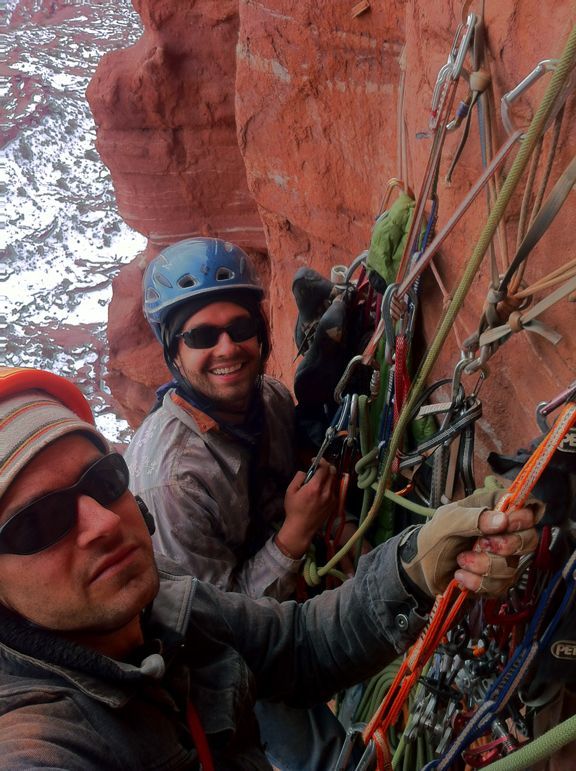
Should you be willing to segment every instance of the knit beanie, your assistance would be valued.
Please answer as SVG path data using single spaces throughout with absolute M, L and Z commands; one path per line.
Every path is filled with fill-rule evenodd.
M 45 447 L 59 438 L 74 432 L 82 432 L 103 452 L 110 451 L 107 442 L 92 423 L 87 421 L 92 417 L 88 406 L 79 390 L 74 386 L 58 376 L 30 369 L 27 373 L 38 373 L 39 377 L 33 378 L 28 382 L 42 382 L 42 376 L 49 376 L 47 380 L 50 390 L 54 390 L 54 381 L 64 393 L 63 400 L 73 406 L 74 410 L 68 407 L 54 395 L 42 390 L 26 390 L 11 394 L 8 390 L 15 390 L 14 386 L 4 388 L 3 373 L 0 371 L 0 500 L 20 471 Z M 66 384 L 63 389 L 60 383 Z

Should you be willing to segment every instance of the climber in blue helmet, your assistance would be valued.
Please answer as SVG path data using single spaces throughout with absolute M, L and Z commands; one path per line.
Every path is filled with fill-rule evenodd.
M 146 268 L 143 281 L 143 311 L 162 349 L 173 380 L 161 390 L 158 403 L 136 433 L 126 455 L 134 492 L 144 500 L 156 519 L 155 548 L 183 565 L 189 572 L 222 588 L 255 597 L 270 596 L 283 601 L 293 596 L 298 574 L 313 537 L 335 506 L 333 467 L 323 460 L 311 481 L 304 485 L 304 473 L 296 472 L 293 439 L 293 401 L 285 385 L 263 372 L 270 350 L 268 327 L 262 308 L 263 289 L 256 279 L 248 255 L 237 246 L 216 238 L 191 238 L 165 248 Z M 270 759 L 280 768 L 326 769 L 334 765 L 344 731 L 329 709 L 320 705 L 311 711 L 267 704 L 256 709 Z M 286 725 L 297 741 L 285 742 Z

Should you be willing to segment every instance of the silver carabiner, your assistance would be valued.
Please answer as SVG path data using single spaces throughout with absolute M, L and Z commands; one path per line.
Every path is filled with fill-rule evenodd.
M 457 363 L 454 369 L 452 380 L 451 393 L 451 400 L 452 406 L 456 406 L 461 402 L 461 398 L 459 398 L 459 394 L 461 387 L 462 374 L 470 363 L 469 358 L 462 357 Z
M 471 43 L 477 21 L 477 15 L 469 12 L 466 23 L 466 30 L 463 36 L 454 59 L 454 63 L 452 68 L 451 79 L 456 80 L 460 77 L 463 67 L 465 58 Z
M 450 76 L 453 70 L 453 62 L 449 56 L 449 61 L 441 67 L 438 73 L 432 97 L 431 111 L 433 116 L 435 114 L 440 102 L 440 96 L 445 83 Z
M 405 336 L 408 340 L 411 340 L 413 334 L 416 316 L 417 312 L 418 298 L 417 292 L 413 286 L 407 292 L 410 302 L 409 307 L 407 312 L 408 320 L 406 325 L 402 331 Z
M 384 326 L 384 335 L 386 343 L 385 350 L 385 360 L 387 364 L 393 364 L 393 353 L 395 349 L 395 343 L 396 333 L 394 321 L 392 320 L 391 307 L 392 301 L 396 293 L 398 287 L 398 283 L 390 283 L 387 287 L 382 299 L 381 306 L 381 316 Z
M 533 70 L 514 88 L 502 96 L 501 101 L 501 116 L 504 127 L 508 134 L 512 135 L 517 129 L 514 125 L 510 117 L 510 104 L 514 101 L 535 82 L 547 72 L 555 70 L 558 64 L 558 59 L 547 59 L 539 62 Z
M 345 739 L 343 744 L 335 766 L 331 771 L 348 771 L 350 763 L 355 745 L 362 736 L 366 723 L 353 723 L 348 729 L 346 733 Z
M 468 14 L 466 25 L 460 23 L 457 28 L 447 62 L 441 68 L 438 73 L 432 97 L 431 114 L 429 121 L 429 128 L 432 130 L 436 128 L 439 108 L 443 100 L 442 96 L 448 80 L 456 81 L 460 76 L 463 68 L 465 57 L 470 45 L 477 21 L 477 16 L 473 13 Z M 464 34 L 462 36 L 462 30 L 466 27 Z
M 334 393 L 334 399 L 337 404 L 341 404 L 343 400 L 342 397 L 343 392 L 349 381 L 353 372 L 359 364 L 362 364 L 363 355 L 359 354 L 351 358 L 335 388 Z
M 359 394 L 352 394 L 351 398 L 349 415 L 348 426 L 348 434 L 346 438 L 346 444 L 349 446 L 353 445 L 356 440 L 358 432 Z

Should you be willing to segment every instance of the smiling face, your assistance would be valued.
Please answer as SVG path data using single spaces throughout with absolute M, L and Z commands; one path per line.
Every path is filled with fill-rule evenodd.
M 0 554 L 0 603 L 42 627 L 66 633 L 70 638 L 106 652 L 121 650 L 127 640 L 138 642 L 140 611 L 156 596 L 158 581 L 150 537 L 134 497 L 128 491 L 105 507 L 86 494 L 77 498 L 77 523 L 60 541 L 43 551 L 29 555 Z M 28 503 L 48 493 L 73 485 L 89 466 L 103 454 L 82 434 L 71 434 L 60 438 L 37 454 L 14 480 L 0 502 L 0 524 Z
M 218 411 L 233 414 L 243 413 L 247 409 L 261 366 L 260 342 L 256 336 L 240 343 L 235 343 L 226 332 L 222 332 L 215 347 L 204 349 L 190 349 L 180 338 L 176 360 L 181 371 L 196 390 L 214 402 Z M 241 306 L 230 302 L 215 302 L 203 308 L 188 319 L 181 331 L 185 332 L 206 325 L 225 327 L 236 319 L 250 316 L 249 311 Z

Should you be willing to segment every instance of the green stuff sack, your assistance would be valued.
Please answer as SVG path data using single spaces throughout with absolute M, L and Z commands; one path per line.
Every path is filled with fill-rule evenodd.
M 373 229 L 367 261 L 367 268 L 371 271 L 375 271 L 388 284 L 394 282 L 404 249 L 411 221 L 414 211 L 415 201 L 407 193 L 402 192 L 392 206 L 377 219 Z

